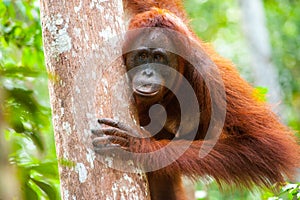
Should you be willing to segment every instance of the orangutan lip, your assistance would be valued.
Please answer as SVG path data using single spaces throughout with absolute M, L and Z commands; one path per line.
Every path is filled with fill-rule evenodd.
M 159 90 L 151 92 L 142 91 L 137 89 L 134 89 L 134 93 L 135 93 L 141 96 L 150 97 L 157 95 L 159 92 Z
M 145 84 L 140 84 L 135 86 L 133 89 L 134 92 L 140 96 L 148 97 L 152 97 L 156 95 L 160 92 L 160 87 L 161 89 L 160 85 L 155 84 L 151 83 L 143 83 Z

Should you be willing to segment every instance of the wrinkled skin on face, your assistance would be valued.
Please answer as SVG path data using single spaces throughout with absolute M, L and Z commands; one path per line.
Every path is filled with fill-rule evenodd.
M 130 81 L 131 79 L 131 86 L 134 93 L 134 96 L 138 104 L 149 105 L 149 106 L 160 102 L 168 92 L 175 84 L 176 79 L 178 78 L 174 70 L 178 70 L 179 68 L 176 55 L 166 51 L 160 48 L 154 48 L 140 47 L 140 49 L 131 52 L 126 55 L 126 63 L 125 61 Z
M 141 109 L 141 105 L 148 107 L 156 103 L 160 103 L 167 98 L 169 90 L 174 90 L 180 82 L 180 79 L 176 73 L 183 73 L 183 66 L 180 65 L 180 58 L 175 54 L 169 51 L 170 50 L 175 51 L 173 44 L 168 34 L 154 29 L 140 35 L 137 38 L 133 43 L 129 44 L 131 50 L 124 55 L 124 60 L 131 83 L 130 82 L 138 108 Z M 161 47 L 166 45 L 166 48 Z

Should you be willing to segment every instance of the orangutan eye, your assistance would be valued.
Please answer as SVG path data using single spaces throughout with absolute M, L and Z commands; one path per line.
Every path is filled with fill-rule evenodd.
M 165 61 L 165 56 L 159 53 L 155 53 L 157 54 L 154 54 L 154 62 L 159 63 L 164 63 Z
M 147 60 L 148 56 L 149 55 L 145 52 L 143 52 L 139 55 L 139 59 L 145 61 L 143 60 Z

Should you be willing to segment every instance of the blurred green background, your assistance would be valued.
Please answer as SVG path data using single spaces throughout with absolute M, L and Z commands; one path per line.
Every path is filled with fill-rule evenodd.
M 55 149 L 47 84 L 47 74 L 44 61 L 39 14 L 39 2 L 30 0 L 21 1 L 0 0 L 0 117 L 0 199 L 13 198 L 30 200 L 39 199 L 60 199 L 57 163 Z M 282 0 L 278 1 L 263 0 L 266 17 L 266 25 L 269 31 L 272 50 L 272 60 L 279 74 L 278 82 L 284 92 L 283 102 L 286 106 L 284 111 L 287 124 L 296 130 L 300 130 L 300 0 Z M 252 78 L 248 75 L 251 70 L 251 66 L 247 60 L 247 46 L 245 37 L 242 30 L 241 11 L 237 0 L 226 0 L 222 1 L 212 0 L 187 0 L 185 4 L 191 20 L 191 25 L 196 32 L 204 41 L 211 42 L 222 55 L 234 61 L 243 76 L 251 82 Z M 199 199 L 295 199 L 300 198 L 300 184 L 290 184 L 281 190 L 280 194 L 274 194 L 269 191 L 238 192 L 233 190 L 222 194 L 212 181 L 210 184 L 199 183 L 197 187 Z

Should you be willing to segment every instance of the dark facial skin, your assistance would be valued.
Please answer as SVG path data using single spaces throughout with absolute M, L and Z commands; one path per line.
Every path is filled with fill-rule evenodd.
M 168 88 L 172 87 L 176 79 L 176 74 L 172 75 L 178 68 L 177 58 L 173 53 L 168 52 L 161 48 L 154 48 L 140 47 L 139 49 L 131 52 L 125 55 L 125 62 L 130 80 L 131 80 L 131 84 L 137 104 L 152 105 L 161 101 L 168 91 L 167 87 Z

